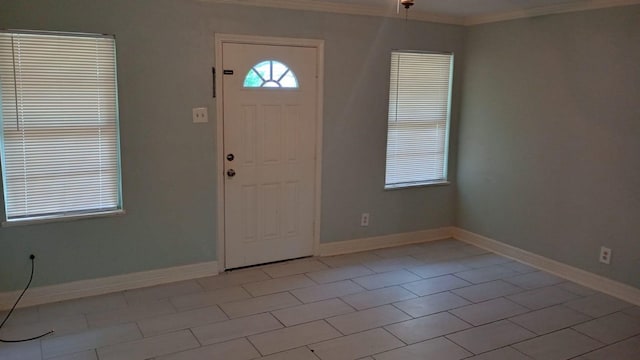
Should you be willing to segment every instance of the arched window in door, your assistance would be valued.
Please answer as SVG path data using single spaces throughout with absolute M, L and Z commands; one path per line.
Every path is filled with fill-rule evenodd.
M 274 60 L 266 60 L 255 65 L 250 69 L 245 78 L 243 86 L 246 88 L 298 88 L 298 81 L 293 71 L 287 66 L 281 62 Z

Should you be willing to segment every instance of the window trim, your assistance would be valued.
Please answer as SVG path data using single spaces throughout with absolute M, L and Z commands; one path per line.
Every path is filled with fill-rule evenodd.
M 122 154 L 121 147 L 120 124 L 119 92 L 118 79 L 116 35 L 106 34 L 75 32 L 11 29 L 0 29 L 0 34 L 21 35 L 47 35 L 63 37 L 65 36 L 79 38 L 113 39 L 114 84 L 115 110 L 115 155 L 114 160 L 117 165 L 115 183 L 117 187 L 117 198 L 115 207 L 105 208 L 104 210 L 94 209 L 55 213 L 55 214 L 36 215 L 9 219 L 7 212 L 6 193 L 6 177 L 4 153 L 4 148 L 5 144 L 4 133 L 0 137 L 1 151 L 3 157 L 1 167 L 2 171 L 0 175 L 2 177 L 1 182 L 0 197 L 3 203 L 1 211 L 0 226 L 5 227 L 21 226 L 35 224 L 74 221 L 86 219 L 121 216 L 127 214 L 124 208 L 123 197 L 122 166 L 121 158 Z
M 450 141 L 451 116 L 453 96 L 455 57 L 455 53 L 446 51 L 403 50 L 399 49 L 392 49 L 390 53 L 390 61 L 395 53 L 421 54 L 450 55 L 450 70 L 448 82 L 447 106 L 445 122 L 446 126 L 443 160 L 443 178 L 441 179 L 408 182 L 388 184 L 386 175 L 387 169 L 387 160 L 385 163 L 384 190 L 398 190 L 422 187 L 447 186 L 451 184 L 449 177 L 449 163 Z M 387 147 L 385 153 L 385 158 L 388 153 L 389 117 L 387 114 Z M 388 94 L 391 94 L 391 88 L 389 88 Z M 390 71 L 393 70 L 389 65 Z M 391 85 L 389 80 L 389 87 Z
M 89 219 L 113 217 L 117 217 L 126 215 L 126 210 L 122 209 L 112 210 L 100 212 L 88 212 L 85 214 L 77 214 L 77 213 L 66 215 L 44 216 L 21 219 L 7 220 L 3 220 L 1 224 L 2 227 L 14 227 L 30 225 L 63 222 L 68 222 Z
M 447 180 L 422 181 L 419 182 L 385 185 L 384 190 L 387 191 L 399 190 L 403 189 L 412 188 L 428 187 L 445 186 L 451 185 L 451 181 Z

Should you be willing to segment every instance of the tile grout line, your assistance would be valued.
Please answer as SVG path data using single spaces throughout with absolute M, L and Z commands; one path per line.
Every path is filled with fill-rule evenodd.
M 473 355 L 471 355 L 464 358 L 463 359 L 476 356 L 493 351 L 498 350 L 496 349 L 492 349 L 485 352 L 476 354 L 477 353 L 475 353 L 469 349 L 458 343 L 453 339 L 448 337 L 449 335 L 456 334 L 454 333 L 450 334 L 442 335 L 441 337 L 446 339 L 451 342 L 457 346 L 458 346 L 468 352 Z M 510 345 L 507 345 L 503 347 L 506 347 Z
M 633 338 L 638 337 L 640 333 L 638 334 L 632 335 L 620 340 L 614 342 L 609 344 L 605 343 L 593 338 L 588 335 L 581 332 L 575 329 L 571 328 L 580 334 L 581 334 L 590 338 L 591 339 L 603 344 L 604 345 L 584 353 L 580 354 L 573 357 L 570 359 L 573 359 L 592 353 L 623 342 Z
M 260 359 L 267 355 L 263 355 L 255 345 L 249 338 L 249 336 L 244 336 L 246 337 L 238 338 L 239 339 L 245 339 L 256 352 L 256 353 L 260 355 L 260 357 L 255 359 L 256 360 Z M 225 359 L 220 359 L 223 360 Z
M 606 347 L 629 339 L 638 336 L 640 332 L 637 333 L 629 336 L 620 340 L 614 342 L 610 344 L 607 343 L 599 340 L 575 328 L 575 327 L 592 321 L 596 321 L 599 319 L 619 313 L 625 315 L 626 315 L 624 312 L 619 310 L 613 313 L 607 314 L 597 318 L 593 318 L 570 326 L 570 327 L 564 329 L 570 329 L 575 331 L 593 340 L 602 344 Z M 596 348 L 594 351 L 597 350 Z
M 192 329 L 194 329 L 190 327 L 190 328 L 187 329 L 198 343 L 199 345 L 199 347 L 203 347 L 203 345 L 196 335 L 195 334 Z

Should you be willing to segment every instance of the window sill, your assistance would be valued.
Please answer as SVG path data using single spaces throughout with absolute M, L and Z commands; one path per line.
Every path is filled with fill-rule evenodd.
M 65 222 L 81 220 L 86 219 L 106 217 L 122 216 L 126 214 L 126 210 L 114 210 L 104 212 L 81 214 L 64 216 L 66 215 L 51 216 L 35 217 L 22 220 L 6 220 L 2 222 L 2 227 L 10 227 L 28 225 L 48 223 L 59 222 Z
M 428 181 L 426 182 L 420 182 L 405 184 L 389 185 L 385 185 L 384 190 L 397 190 L 411 188 L 421 187 L 444 186 L 450 185 L 452 183 L 449 181 Z

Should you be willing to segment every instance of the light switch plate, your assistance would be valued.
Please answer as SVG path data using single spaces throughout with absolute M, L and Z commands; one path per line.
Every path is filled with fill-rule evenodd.
M 199 108 L 194 108 L 192 109 L 192 113 L 193 123 L 207 123 L 208 121 L 208 112 L 206 107 L 201 107 Z

